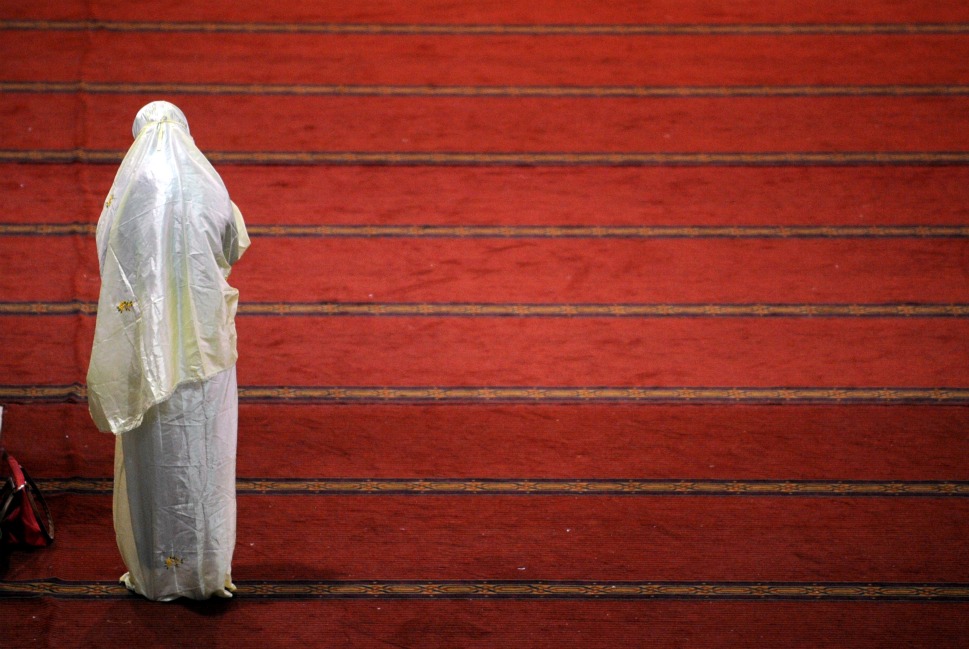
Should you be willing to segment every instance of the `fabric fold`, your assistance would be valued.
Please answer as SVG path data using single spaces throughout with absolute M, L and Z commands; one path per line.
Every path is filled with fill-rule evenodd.
M 235 470 L 238 420 L 235 316 L 239 293 L 226 282 L 231 268 L 250 244 L 241 213 L 230 199 L 222 180 L 195 145 L 182 111 L 167 102 L 152 102 L 139 111 L 132 128 L 135 139 L 118 172 L 97 225 L 97 243 L 102 283 L 88 381 L 89 409 L 98 428 L 115 434 L 114 524 L 118 546 L 128 571 L 120 578 L 127 587 L 149 599 L 164 601 L 180 598 L 232 597 L 231 563 L 236 540 Z
M 120 434 L 139 426 L 148 408 L 167 399 L 179 384 L 207 379 L 235 365 L 237 352 L 234 320 L 239 293 L 225 280 L 248 243 L 244 222 L 216 171 L 195 145 L 182 112 L 168 102 L 153 102 L 140 111 L 132 129 L 136 139 L 122 162 L 99 219 L 96 236 L 102 280 L 95 336 L 87 379 L 90 411 L 99 429 Z

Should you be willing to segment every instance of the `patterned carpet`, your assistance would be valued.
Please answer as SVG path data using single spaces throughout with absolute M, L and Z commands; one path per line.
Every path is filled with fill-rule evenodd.
M 542 0 L 526 3 L 382 0 L 204 3 L 11 0 L 0 8 L 0 376 L 5 446 L 36 476 L 56 518 L 57 540 L 50 549 L 4 555 L 0 564 L 0 628 L 21 647 L 100 647 L 137 638 L 148 646 L 182 646 L 187 631 L 199 647 L 459 647 L 965 647 L 969 636 L 969 167 L 969 6 L 908 0 L 866 2 Z M 84 384 L 100 288 L 93 228 L 140 106 L 160 97 L 178 104 L 247 220 L 254 243 L 229 280 L 240 289 L 239 537 L 232 571 L 240 590 L 232 601 L 151 603 L 124 592 L 111 514 L 113 439 L 94 430 Z

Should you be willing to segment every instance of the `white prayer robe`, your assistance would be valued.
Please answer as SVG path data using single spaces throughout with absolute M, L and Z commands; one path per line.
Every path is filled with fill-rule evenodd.
M 129 572 L 121 578 L 129 588 L 153 600 L 231 596 L 230 570 L 236 532 L 235 475 L 238 400 L 235 373 L 236 349 L 235 315 L 239 293 L 226 282 L 232 264 L 241 256 L 249 242 L 241 215 L 230 199 L 221 178 L 195 145 L 181 110 L 168 102 L 152 102 L 140 110 L 133 125 L 134 141 L 120 167 L 97 225 L 97 241 L 102 283 L 88 381 L 89 410 L 99 429 L 116 433 L 114 517 L 118 545 Z

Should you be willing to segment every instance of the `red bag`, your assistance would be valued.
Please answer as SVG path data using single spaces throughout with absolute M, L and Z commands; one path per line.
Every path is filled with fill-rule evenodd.
M 3 481 L 0 487 L 0 546 L 9 547 L 45 547 L 52 543 L 54 533 L 53 522 L 43 497 L 33 481 L 16 460 L 3 451 L 0 463 L 0 477 Z

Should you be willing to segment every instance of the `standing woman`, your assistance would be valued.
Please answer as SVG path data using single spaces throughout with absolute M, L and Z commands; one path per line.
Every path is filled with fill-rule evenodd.
M 128 570 L 121 580 L 130 589 L 150 599 L 232 597 L 231 562 L 236 536 L 235 468 L 238 412 L 235 315 L 239 293 L 226 282 L 230 269 L 250 243 L 240 213 L 231 200 L 220 177 L 193 142 L 185 116 L 175 105 L 157 100 L 140 109 L 133 124 L 134 141 L 118 171 L 97 226 L 97 244 L 102 281 L 94 341 L 87 380 L 90 412 L 99 429 L 115 433 L 114 521 L 119 549 Z

